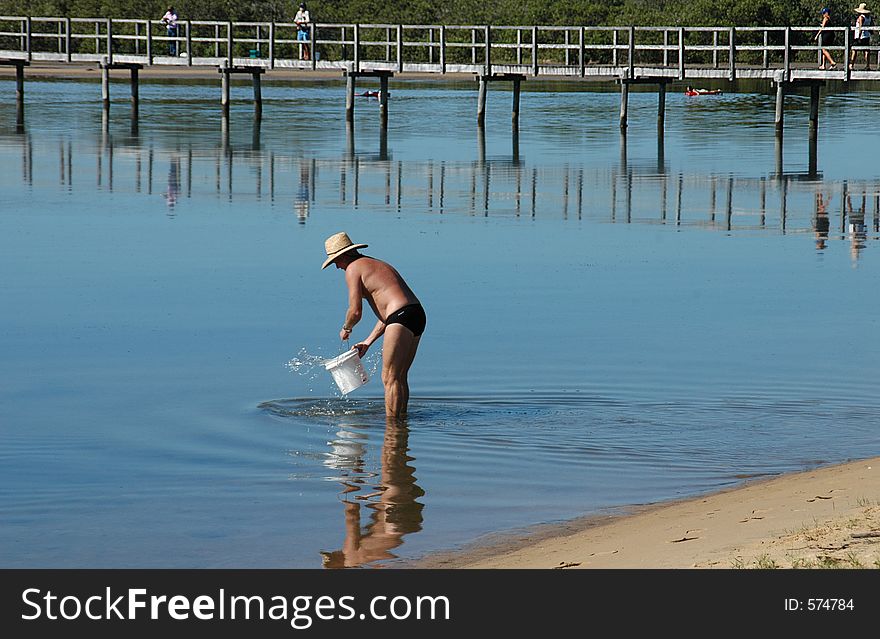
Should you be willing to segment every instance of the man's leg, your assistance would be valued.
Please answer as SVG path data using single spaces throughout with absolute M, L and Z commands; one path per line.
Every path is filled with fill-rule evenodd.
M 391 324 L 385 328 L 383 340 L 383 362 L 382 379 L 385 390 L 385 397 L 386 415 L 390 417 L 402 417 L 406 416 L 409 392 L 407 375 L 416 354 L 420 337 L 415 337 L 410 330 L 399 324 Z

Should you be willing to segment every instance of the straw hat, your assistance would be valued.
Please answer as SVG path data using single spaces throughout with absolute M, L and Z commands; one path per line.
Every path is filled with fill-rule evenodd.
M 858 7 L 853 10 L 856 12 L 862 14 L 871 14 L 871 10 L 867 9 L 866 3 L 861 3 Z
M 329 237 L 325 242 L 325 247 L 327 258 L 321 268 L 324 269 L 345 252 L 355 249 L 367 247 L 367 244 L 354 244 L 345 232 L 340 232 Z

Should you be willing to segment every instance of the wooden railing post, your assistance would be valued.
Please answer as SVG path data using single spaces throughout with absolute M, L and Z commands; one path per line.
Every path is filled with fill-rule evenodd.
M 784 78 L 785 81 L 790 80 L 791 68 L 791 28 L 787 26 L 785 29 L 784 40 L 784 58 L 783 62 Z
M 579 58 L 580 76 L 583 77 L 585 76 L 585 51 L 584 47 L 585 43 L 584 41 L 585 35 L 583 27 L 579 27 Z
M 492 71 L 491 56 L 491 27 L 485 24 L 484 29 L 485 50 L 484 59 L 484 67 L 486 75 L 491 75 Z
M 522 64 L 522 30 L 518 27 L 516 31 L 517 43 L 517 54 L 516 56 L 517 64 L 520 65 Z
M 631 25 L 628 29 L 628 58 L 629 78 L 634 78 L 635 76 L 634 68 L 635 64 L 635 27 Z
M 663 52 L 663 64 L 664 68 L 668 66 L 668 54 L 669 34 L 668 30 L 664 29 L 663 34 L 663 43 L 664 47 Z
M 318 56 L 318 52 L 316 48 L 316 35 L 317 25 L 313 21 L 310 25 L 310 57 L 312 69 L 316 69 Z
M 354 33 L 353 37 L 354 43 L 354 71 L 360 71 L 360 25 L 355 23 L 354 28 Z
M 570 34 L 568 29 L 565 29 L 564 34 L 564 49 L 565 53 L 564 57 L 565 61 L 565 66 L 570 66 L 570 48 L 569 50 L 570 42 Z
M 71 35 L 72 22 L 70 16 L 65 19 L 65 45 L 67 57 L 67 61 L 70 62 L 72 61 L 72 33 Z
M 736 34 L 735 27 L 729 27 L 729 80 L 733 82 L 736 78 Z
M 763 68 L 765 69 L 769 68 L 769 52 L 768 48 L 769 44 L 769 32 L 765 29 L 763 33 L 763 49 L 762 58 Z
M 718 31 L 713 29 L 713 47 L 712 52 L 713 64 L 713 68 L 716 69 L 718 68 Z
M 113 63 L 113 52 L 112 29 L 112 19 L 108 18 L 106 21 L 106 51 L 109 65 Z
M 148 65 L 153 65 L 153 56 L 152 33 L 152 20 L 148 19 L 146 22 L 146 53 L 147 57 Z
M 472 27 L 471 32 L 471 64 L 475 66 L 476 64 L 476 29 Z
M 186 20 L 186 51 L 188 60 L 187 61 L 188 67 L 193 65 L 192 37 L 191 20 Z M 180 53 L 178 50 L 178 54 Z
M 532 70 L 534 76 L 538 76 L 539 70 L 538 45 L 538 27 L 533 25 L 532 30 Z
M 444 74 L 446 73 L 446 29 L 445 25 L 440 25 L 440 61 L 441 73 Z
M 849 28 L 845 28 L 844 33 L 844 66 L 845 80 L 849 80 L 851 71 L 850 59 L 851 55 L 851 32 Z
M 681 26 L 678 31 L 678 53 L 679 79 L 683 80 L 685 77 L 685 29 Z
M 397 64 L 398 72 L 402 73 L 404 69 L 403 68 L 404 63 L 403 50 L 403 29 L 402 25 L 398 24 L 397 27 L 396 37 L 397 57 Z
M 276 28 L 276 24 L 274 20 L 269 24 L 269 68 L 274 70 L 275 66 L 275 48 Z M 314 50 L 313 55 L 314 57 Z
M 617 67 L 618 63 L 618 32 L 615 28 L 612 33 L 612 65 Z
M 29 61 L 32 60 L 32 20 L 30 16 L 26 17 L 25 27 L 26 31 L 25 40 L 25 49 L 27 53 L 27 58 Z

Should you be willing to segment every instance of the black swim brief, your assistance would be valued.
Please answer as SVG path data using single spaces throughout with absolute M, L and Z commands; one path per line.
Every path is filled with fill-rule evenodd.
M 390 314 L 385 321 L 386 325 L 398 323 L 409 329 L 417 337 L 423 333 L 426 325 L 426 315 L 421 304 L 417 303 L 407 305 L 395 312 Z

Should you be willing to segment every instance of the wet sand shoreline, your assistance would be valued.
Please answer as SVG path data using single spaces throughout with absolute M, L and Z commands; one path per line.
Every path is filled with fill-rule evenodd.
M 541 526 L 526 532 L 490 537 L 462 551 L 434 554 L 410 565 L 416 568 L 533 568 L 542 569 L 615 568 L 880 568 L 880 456 L 749 482 L 744 485 L 690 499 L 641 506 L 558 525 Z

